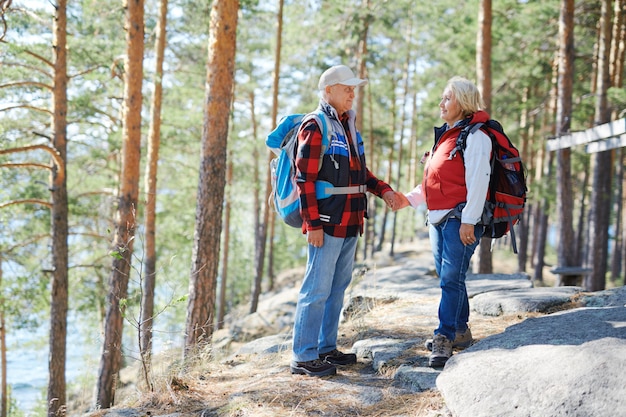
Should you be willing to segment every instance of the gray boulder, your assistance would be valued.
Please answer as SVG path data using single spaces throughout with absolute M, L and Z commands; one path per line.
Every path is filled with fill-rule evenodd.
M 453 356 L 437 379 L 437 385 L 453 415 L 460 417 L 499 416 L 503 417 L 552 416 L 578 416 L 582 417 L 605 416 L 626 416 L 626 390 L 623 383 L 623 373 L 626 368 L 626 308 L 620 307 L 582 308 L 537 318 L 531 318 L 508 328 L 505 332 L 486 338 L 464 351 Z
M 536 312 L 547 313 L 552 309 L 557 308 L 571 302 L 574 295 L 580 293 L 581 289 L 578 287 L 542 287 L 540 288 L 532 288 L 508 290 L 505 291 L 501 290 L 482 293 L 473 297 L 471 305 L 473 310 L 481 314 L 489 316 L 497 316 L 508 313 L 529 312 Z

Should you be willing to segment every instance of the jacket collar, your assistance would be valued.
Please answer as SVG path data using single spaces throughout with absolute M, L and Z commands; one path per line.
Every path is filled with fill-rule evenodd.
M 435 136 L 435 146 L 441 137 L 447 130 L 452 129 L 458 128 L 459 130 L 470 124 L 481 123 L 486 123 L 490 118 L 489 114 L 485 110 L 480 110 L 455 123 L 454 126 L 450 127 L 445 122 L 442 126 L 434 128 Z

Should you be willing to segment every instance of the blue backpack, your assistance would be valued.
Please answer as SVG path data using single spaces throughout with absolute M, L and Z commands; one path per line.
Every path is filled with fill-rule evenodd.
M 293 227 L 302 228 L 302 219 L 300 213 L 300 200 L 297 188 L 295 174 L 296 174 L 295 161 L 298 145 L 298 137 L 299 128 L 305 120 L 315 119 L 322 130 L 322 156 L 326 151 L 329 145 L 326 116 L 321 112 L 305 114 L 294 114 L 283 117 L 275 129 L 266 137 L 266 145 L 278 156 L 270 162 L 271 181 L 272 191 L 268 203 L 274 206 L 275 210 L 285 223 Z

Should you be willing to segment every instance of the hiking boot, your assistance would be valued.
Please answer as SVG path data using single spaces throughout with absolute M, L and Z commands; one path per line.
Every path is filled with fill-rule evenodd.
M 332 351 L 319 355 L 319 359 L 329 364 L 336 365 L 348 365 L 357 363 L 356 354 L 352 353 L 346 354 L 336 349 L 332 350 Z
M 336 374 L 336 367 L 329 363 L 317 359 L 312 361 L 300 362 L 292 362 L 290 368 L 292 374 L 297 374 L 306 375 L 314 377 L 321 377 Z
M 452 341 L 440 334 L 436 334 L 433 339 L 433 347 L 432 352 L 429 357 L 429 366 L 434 368 L 443 367 L 447 361 L 452 355 Z
M 452 344 L 452 348 L 464 349 L 470 346 L 473 342 L 472 334 L 470 328 L 467 328 L 464 332 L 457 331 L 455 334 L 455 338 Z M 433 339 L 427 339 L 424 345 L 428 350 L 432 351 L 432 347 Z

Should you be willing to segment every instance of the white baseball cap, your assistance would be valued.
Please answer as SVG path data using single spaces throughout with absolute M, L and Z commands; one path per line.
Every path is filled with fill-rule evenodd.
M 350 86 L 361 86 L 367 84 L 368 80 L 357 78 L 349 67 L 342 65 L 339 65 L 328 68 L 321 76 L 318 85 L 318 90 L 323 91 L 326 86 L 330 86 L 338 84 Z

